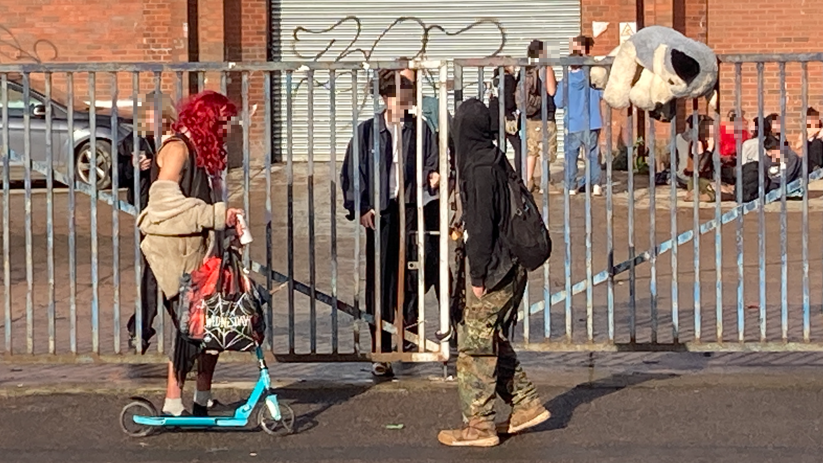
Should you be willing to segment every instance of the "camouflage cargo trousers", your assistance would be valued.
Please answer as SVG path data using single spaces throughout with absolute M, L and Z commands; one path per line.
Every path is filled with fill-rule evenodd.
M 518 266 L 497 288 L 478 299 L 471 290 L 471 283 L 467 283 L 466 299 L 463 320 L 459 326 L 457 372 L 459 398 L 464 420 L 479 418 L 493 421 L 495 396 L 499 396 L 507 404 L 516 407 L 539 400 L 534 385 L 527 379 L 508 338 L 514 314 L 521 302 L 527 279 L 526 271 Z

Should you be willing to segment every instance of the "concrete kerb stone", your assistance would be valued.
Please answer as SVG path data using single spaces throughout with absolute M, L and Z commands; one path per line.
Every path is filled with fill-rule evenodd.
M 702 389 L 717 387 L 723 388 L 782 389 L 788 388 L 814 390 L 823 389 L 823 372 L 814 367 L 772 367 L 730 368 L 710 367 L 699 371 L 688 371 L 673 369 L 664 369 L 644 371 L 616 368 L 571 368 L 548 371 L 538 370 L 529 376 L 539 386 L 557 388 L 615 389 L 632 388 Z M 163 379 L 139 378 L 110 381 L 104 375 L 97 381 L 41 381 L 23 380 L 19 382 L 12 380 L 0 381 L 0 399 L 27 396 L 63 394 L 87 394 L 132 395 L 161 393 L 166 389 Z M 302 390 L 325 390 L 367 386 L 376 392 L 410 393 L 456 387 L 456 383 L 451 376 L 445 377 L 433 375 L 405 376 L 401 374 L 396 379 L 375 381 L 366 373 L 360 378 L 347 377 L 336 380 L 320 379 L 272 378 L 272 388 L 277 389 Z M 251 391 L 256 381 L 244 378 L 215 381 L 213 390 Z

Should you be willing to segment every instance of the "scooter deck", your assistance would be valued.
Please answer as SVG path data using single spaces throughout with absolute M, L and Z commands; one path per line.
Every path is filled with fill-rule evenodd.
M 248 418 L 237 418 L 233 416 L 192 417 L 188 416 L 175 417 L 173 416 L 158 416 L 154 417 L 144 416 L 134 416 L 133 419 L 135 423 L 147 426 L 164 427 L 242 427 L 248 425 Z

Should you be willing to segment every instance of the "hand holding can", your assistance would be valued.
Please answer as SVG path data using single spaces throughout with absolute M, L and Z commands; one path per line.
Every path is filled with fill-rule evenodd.
M 245 246 L 252 242 L 253 240 L 252 236 L 248 228 L 247 224 L 243 215 L 238 213 L 237 218 L 237 226 L 241 229 L 237 231 L 240 235 L 239 240 L 241 245 Z

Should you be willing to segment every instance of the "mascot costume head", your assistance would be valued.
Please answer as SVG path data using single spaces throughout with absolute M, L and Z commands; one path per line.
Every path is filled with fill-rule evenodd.
M 718 76 L 718 63 L 714 52 L 705 44 L 688 38 L 673 29 L 660 26 L 650 26 L 640 30 L 609 54 L 614 60 L 609 74 L 603 67 L 593 67 L 591 73 L 591 80 L 594 86 L 604 90 L 603 99 L 613 108 L 622 109 L 632 105 L 649 113 L 652 118 L 666 122 L 671 121 L 676 111 L 676 98 L 686 98 L 711 97 L 713 105 L 716 101 L 715 87 Z

